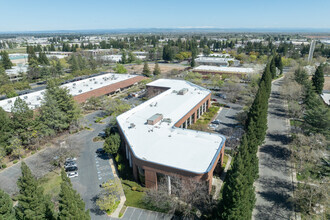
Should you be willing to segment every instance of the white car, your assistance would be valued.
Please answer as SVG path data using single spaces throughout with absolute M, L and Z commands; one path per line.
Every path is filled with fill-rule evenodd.
M 215 124 L 210 124 L 209 127 L 211 130 L 215 130 L 217 127 L 217 125 Z
M 71 178 L 78 177 L 78 172 L 69 172 L 68 174 L 67 172 L 67 177 Z
M 76 161 L 78 159 L 74 157 L 70 157 L 72 158 L 66 158 L 66 161 Z

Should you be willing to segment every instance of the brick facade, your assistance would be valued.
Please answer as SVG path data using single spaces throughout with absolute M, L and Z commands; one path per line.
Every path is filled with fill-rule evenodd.
M 119 128 L 119 131 L 123 140 L 122 146 L 125 150 L 127 159 L 131 158 L 130 166 L 132 167 L 134 177 L 138 182 L 139 178 L 138 166 L 144 170 L 145 184 L 146 188 L 157 188 L 157 173 L 163 174 L 167 176 L 179 176 L 183 179 L 188 178 L 192 178 L 196 180 L 201 180 L 207 182 L 209 188 L 209 192 L 211 191 L 212 185 L 213 172 L 218 163 L 219 159 L 222 166 L 225 146 L 225 142 L 222 147 L 222 148 L 209 172 L 200 174 L 187 171 L 146 161 L 145 160 L 141 160 L 134 155 L 122 132 L 121 128 Z M 190 123 L 195 123 L 197 119 L 198 115 L 198 110 L 204 107 L 203 113 L 210 107 L 211 103 L 211 94 L 209 94 L 181 119 L 174 125 L 177 127 L 181 127 L 193 115 L 194 115 L 193 121 Z M 154 87 L 148 86 L 148 95 L 154 96 L 168 89 L 166 88 L 158 87 Z
M 105 95 L 107 95 L 113 93 L 119 89 L 122 89 L 131 86 L 135 83 L 139 82 L 144 79 L 146 78 L 142 76 L 136 76 L 129 79 L 119 82 L 97 89 L 78 95 L 77 95 L 73 97 L 75 101 L 79 102 L 77 103 L 82 103 L 86 101 L 88 98 L 93 97 L 99 97 Z

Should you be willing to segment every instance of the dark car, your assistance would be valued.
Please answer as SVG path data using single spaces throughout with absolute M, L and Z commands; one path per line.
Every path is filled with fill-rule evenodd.
M 214 124 L 218 124 L 216 125 L 220 124 L 220 121 L 219 120 L 215 120 L 210 123 Z
M 105 153 L 104 149 L 102 148 L 98 148 L 96 151 L 97 154 L 101 154 Z
M 72 167 L 68 167 L 64 170 L 67 172 L 71 172 L 79 170 L 78 169 L 78 167 L 76 166 L 70 166 Z
M 226 99 L 226 95 L 224 94 L 219 93 L 215 95 L 223 99 Z

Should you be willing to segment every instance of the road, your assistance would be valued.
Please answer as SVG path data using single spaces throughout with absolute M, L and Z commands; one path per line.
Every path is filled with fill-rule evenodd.
M 268 128 L 264 145 L 260 146 L 258 154 L 259 160 L 259 178 L 255 183 L 257 200 L 253 215 L 253 219 L 292 219 L 294 215 L 292 205 L 288 200 L 292 195 L 293 186 L 291 177 L 290 156 L 290 152 L 287 145 L 288 143 L 288 139 L 287 135 L 289 127 L 287 120 L 284 98 L 280 94 L 280 89 L 284 79 L 280 79 L 273 82 L 268 111 Z

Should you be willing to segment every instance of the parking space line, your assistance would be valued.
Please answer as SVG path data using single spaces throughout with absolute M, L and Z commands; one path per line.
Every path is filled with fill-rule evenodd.
M 135 210 L 137 209 L 133 208 L 133 211 L 130 217 L 128 218 L 131 219 L 131 216 L 132 218 L 134 211 L 135 213 Z
M 144 211 L 140 211 L 140 216 L 139 214 L 138 220 L 139 220 L 143 212 Z

